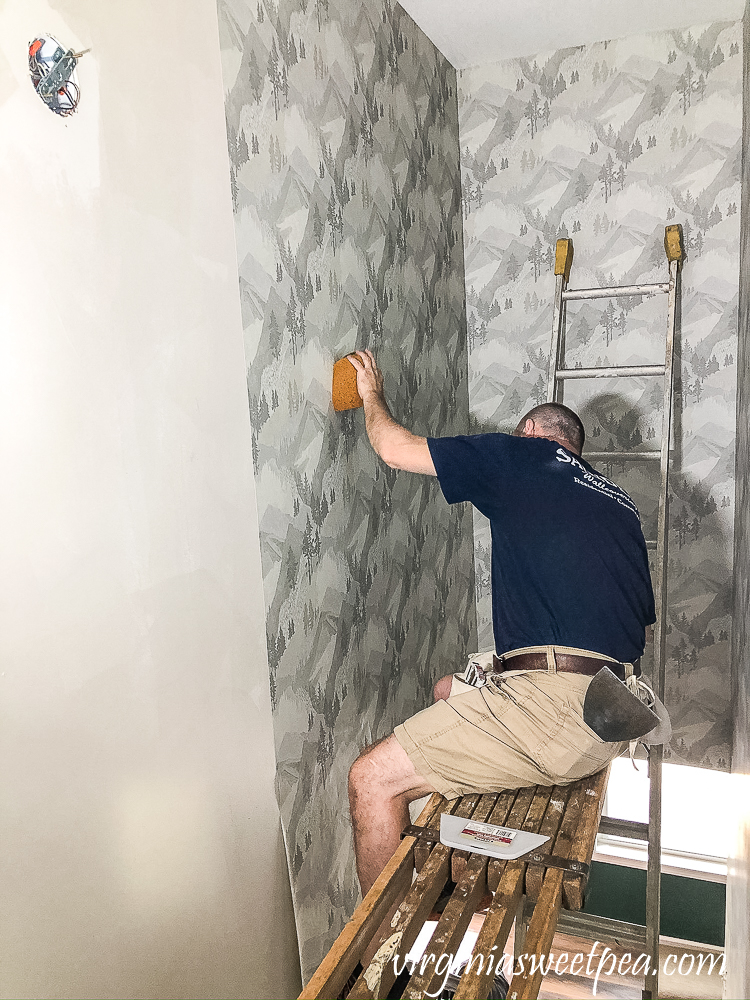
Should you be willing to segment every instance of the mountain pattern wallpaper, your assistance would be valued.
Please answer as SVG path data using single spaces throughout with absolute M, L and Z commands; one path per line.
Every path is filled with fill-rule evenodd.
M 668 273 L 663 244 L 665 225 L 682 223 L 687 257 L 683 270 L 675 407 L 669 531 L 669 615 L 667 697 L 675 732 L 666 756 L 673 761 L 727 770 L 730 760 L 730 650 L 738 318 L 740 174 L 742 127 L 742 24 L 738 21 L 587 45 L 465 71 L 458 75 L 471 411 L 473 428 L 511 430 L 525 410 L 545 399 L 554 288 L 554 250 L 557 237 L 571 237 L 575 249 L 570 288 L 666 281 Z M 663 362 L 666 330 L 667 296 L 571 302 L 567 310 L 567 367 Z M 564 400 L 582 413 L 590 451 L 659 448 L 663 405 L 661 378 L 567 381 Z M 602 463 L 598 467 L 629 491 L 640 507 L 646 538 L 656 538 L 658 463 Z M 480 648 L 491 648 L 489 529 L 480 514 L 475 516 L 476 582 Z M 643 663 L 649 672 L 650 649 Z
M 333 361 L 356 348 L 372 348 L 384 372 L 387 395 L 395 415 L 417 434 L 466 433 L 469 423 L 456 74 L 401 8 L 379 0 L 219 0 L 218 8 L 262 558 L 277 764 L 277 789 L 290 868 L 304 976 L 307 980 L 356 906 L 359 891 L 354 868 L 347 797 L 347 771 L 361 748 L 428 704 L 435 679 L 462 666 L 477 647 L 471 510 L 446 504 L 435 479 L 392 471 L 377 459 L 366 440 L 362 410 L 334 413 L 330 400 Z

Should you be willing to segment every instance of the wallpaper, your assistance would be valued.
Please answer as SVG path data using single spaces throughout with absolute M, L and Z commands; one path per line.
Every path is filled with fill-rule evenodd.
M 664 281 L 668 273 L 663 246 L 664 225 L 681 222 L 686 241 L 671 483 L 667 702 L 675 727 L 667 759 L 726 770 L 730 759 L 730 649 L 738 288 L 742 89 L 741 22 L 586 45 L 463 72 L 458 78 L 471 409 L 474 428 L 511 429 L 525 409 L 544 399 L 552 320 L 554 245 L 559 236 L 572 238 L 575 252 L 570 287 Z M 567 314 L 568 367 L 663 362 L 666 327 L 666 296 L 569 303 Z M 581 411 L 591 451 L 659 448 L 661 431 L 661 379 L 568 381 L 564 400 Z M 655 538 L 658 466 L 653 463 L 600 463 L 600 467 L 633 495 L 641 510 L 646 538 Z M 488 525 L 475 515 L 476 582 L 480 648 L 491 647 Z
M 746 948 L 750 934 L 750 621 L 747 610 L 750 605 L 750 492 L 747 473 L 750 468 L 750 163 L 745 156 L 742 177 L 742 214 L 740 260 L 741 290 L 739 316 L 738 377 L 737 466 L 744 474 L 738 475 L 735 526 L 735 590 L 734 597 L 735 625 L 732 638 L 734 740 L 732 764 L 735 833 L 731 840 L 727 868 L 726 921 L 726 953 L 729 958 L 724 990 L 728 996 L 750 994 L 750 951 Z M 744 52 L 743 89 L 743 126 L 745 135 L 750 134 L 750 19 L 745 17 L 743 25 Z
M 310 975 L 353 910 L 358 896 L 346 794 L 347 769 L 361 748 L 428 703 L 436 677 L 461 667 L 476 644 L 471 510 L 447 505 L 434 478 L 394 472 L 378 461 L 366 440 L 362 410 L 335 414 L 330 404 L 332 362 L 356 347 L 371 347 L 384 371 L 387 395 L 395 415 L 417 434 L 466 433 L 469 420 L 456 74 L 400 8 L 377 0 L 218 0 L 228 135 L 260 526 L 277 762 L 277 787 L 292 877 L 304 976 Z

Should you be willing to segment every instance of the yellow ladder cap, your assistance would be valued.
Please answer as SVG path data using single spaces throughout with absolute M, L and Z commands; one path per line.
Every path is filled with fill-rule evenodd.
M 665 228 L 664 244 L 667 258 L 669 262 L 683 260 L 684 256 L 682 245 L 682 226 L 679 224 L 673 224 Z
M 556 245 L 555 266 L 554 275 L 563 275 L 566 282 L 569 280 L 573 257 L 573 244 L 571 239 L 558 239 Z

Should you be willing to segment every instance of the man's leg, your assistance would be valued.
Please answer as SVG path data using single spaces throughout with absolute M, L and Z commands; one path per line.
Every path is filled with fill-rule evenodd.
M 363 897 L 364 897 L 398 846 L 401 832 L 409 822 L 409 803 L 436 791 L 415 769 L 409 757 L 392 734 L 367 748 L 353 764 L 349 776 L 349 797 L 354 836 L 357 870 Z M 434 701 L 448 700 L 454 680 L 453 673 L 440 678 L 433 686 Z M 467 685 L 462 685 L 468 690 L 473 690 Z
M 435 790 L 418 774 L 408 756 L 392 735 L 366 749 L 354 763 L 349 774 L 349 797 L 354 836 L 357 871 L 363 898 L 399 845 L 401 832 L 409 822 L 409 803 Z
M 448 674 L 440 678 L 435 684 L 433 688 L 433 693 L 434 701 L 447 700 L 450 695 L 454 677 L 453 674 Z
M 392 734 L 367 748 L 353 764 L 349 774 L 349 797 L 354 836 L 356 864 L 363 899 L 399 845 L 401 832 L 409 822 L 409 803 L 435 790 L 415 770 L 411 760 Z M 385 933 L 398 904 L 392 907 L 362 955 L 361 963 L 366 968 L 372 959 L 381 933 Z

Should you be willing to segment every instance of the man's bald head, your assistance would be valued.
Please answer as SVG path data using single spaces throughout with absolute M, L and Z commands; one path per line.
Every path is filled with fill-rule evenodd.
M 554 440 L 580 456 L 585 440 L 585 433 L 583 425 L 577 414 L 570 408 L 560 403 L 544 403 L 533 408 L 522 417 L 514 432 L 514 436 L 540 437 Z

